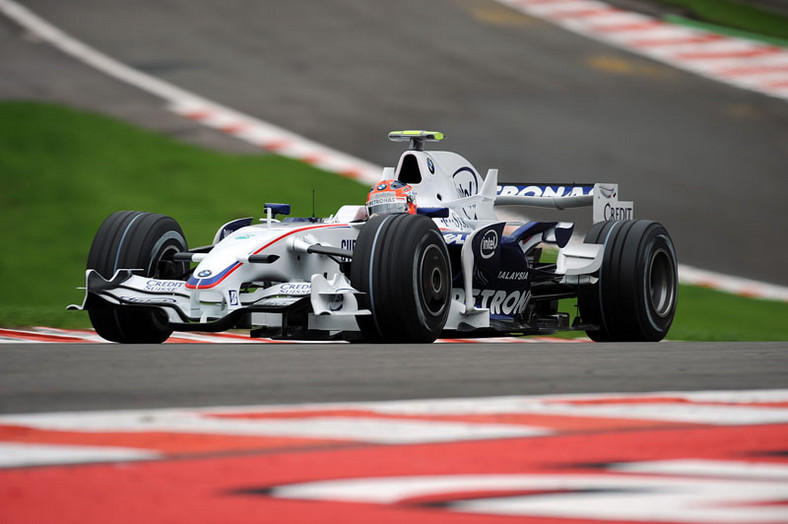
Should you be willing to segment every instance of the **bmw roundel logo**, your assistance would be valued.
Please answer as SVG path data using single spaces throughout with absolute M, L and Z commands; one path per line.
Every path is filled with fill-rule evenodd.
M 431 158 L 428 157 L 427 160 L 427 165 L 429 170 L 433 175 L 435 172 L 435 167 L 433 162 Z
M 385 190 L 387 188 L 387 184 L 386 183 L 382 183 L 378 185 L 376 189 L 379 191 Z
M 205 278 L 210 276 L 212 275 L 212 271 L 210 270 L 201 270 L 197 275 L 197 277 L 201 278 Z

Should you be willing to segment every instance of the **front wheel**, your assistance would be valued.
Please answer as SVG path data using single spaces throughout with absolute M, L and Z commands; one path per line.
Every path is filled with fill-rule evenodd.
M 87 268 L 95 270 L 106 279 L 110 279 L 118 269 L 137 269 L 143 276 L 160 279 L 182 279 L 189 269 L 188 262 L 174 262 L 171 255 L 188 250 L 182 230 L 176 221 L 170 217 L 160 214 L 132 211 L 121 211 L 112 214 L 103 222 L 95 236 L 88 257 Z M 92 325 L 101 337 L 111 341 L 125 343 L 162 343 L 172 334 L 162 313 L 151 309 L 100 303 L 88 309 Z
M 359 300 L 360 307 L 370 309 L 373 315 L 356 317 L 363 336 L 366 341 L 431 343 L 438 337 L 446 322 L 450 305 L 451 275 L 448 251 L 442 236 L 436 225 L 429 218 L 418 215 L 398 214 L 370 218 L 358 237 L 351 266 L 351 282 L 356 289 L 366 293 Z
M 595 285 L 581 287 L 578 297 L 579 312 L 584 322 L 595 324 L 598 328 L 586 332 L 593 341 L 658 341 L 664 339 L 672 324 L 676 311 L 678 278 L 676 254 L 671 238 L 663 226 L 657 222 L 646 220 L 624 220 L 612 222 L 601 222 L 594 225 L 585 238 L 585 243 L 604 244 L 603 262 Z

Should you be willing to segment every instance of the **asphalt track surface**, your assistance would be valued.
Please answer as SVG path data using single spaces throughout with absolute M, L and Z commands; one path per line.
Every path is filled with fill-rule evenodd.
M 141 408 L 303 403 L 432 398 L 455 398 L 534 394 L 719 390 L 735 390 L 785 387 L 788 374 L 788 343 L 549 344 L 345 345 L 164 345 L 160 346 L 80 345 L 4 345 L 0 354 L 0 413 Z
M 463 153 L 481 171 L 498 166 L 502 181 L 608 181 L 620 183 L 622 198 L 636 201 L 636 216 L 661 220 L 674 237 L 681 263 L 784 285 L 788 283 L 788 244 L 780 240 L 788 224 L 783 202 L 788 190 L 788 103 L 706 80 L 569 33 L 486 0 L 274 2 L 179 0 L 152 2 L 26 0 L 24 4 L 80 40 L 136 68 L 201 95 L 377 164 L 392 165 L 401 149 L 385 140 L 386 131 L 399 128 L 432 128 L 447 133 L 446 148 Z M 153 99 L 92 72 L 51 50 L 20 39 L 15 28 L 5 21 L 0 23 L 5 80 L 0 80 L 1 96 L 61 99 L 103 110 L 200 143 L 246 151 L 250 148 L 162 113 Z M 564 215 L 583 229 L 589 225 L 587 213 Z
M 788 103 L 708 81 L 599 44 L 483 0 L 435 0 L 428 2 L 222 2 L 221 6 L 206 1 L 122 2 L 31 0 L 24 4 L 81 40 L 126 63 L 186 89 L 370 161 L 390 166 L 401 150 L 384 138 L 394 128 L 435 128 L 448 134 L 447 148 L 463 153 L 482 171 L 499 166 L 502 181 L 611 181 L 621 183 L 623 199 L 635 199 L 637 216 L 659 218 L 673 234 L 682 263 L 782 284 L 788 283 L 783 267 L 788 246 L 779 240 L 788 225 L 782 202 L 787 183 Z M 734 389 L 784 387 L 787 368 L 786 344 L 660 344 L 585 345 L 319 346 L 227 346 L 5 345 L 0 353 L 0 412 L 17 412 L 167 406 L 223 405 L 581 392 Z M 48 47 L 24 38 L 6 19 L 0 20 L 0 97 L 57 100 L 107 112 L 190 141 L 224 149 L 251 151 L 250 147 L 166 113 L 156 99 L 107 78 Z

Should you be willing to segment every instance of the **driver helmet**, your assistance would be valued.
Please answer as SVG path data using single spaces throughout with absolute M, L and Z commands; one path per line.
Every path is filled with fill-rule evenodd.
M 372 187 L 368 195 L 366 206 L 369 216 L 378 215 L 402 213 L 415 214 L 417 209 L 415 202 L 416 193 L 411 186 L 398 180 L 383 180 Z

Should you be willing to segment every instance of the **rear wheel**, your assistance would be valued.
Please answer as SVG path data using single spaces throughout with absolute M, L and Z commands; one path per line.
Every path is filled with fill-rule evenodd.
M 355 288 L 366 293 L 359 301 L 362 308 L 370 309 L 373 315 L 356 317 L 362 334 L 366 341 L 431 343 L 437 338 L 445 325 L 449 310 L 451 285 L 451 275 L 448 251 L 440 231 L 429 218 L 418 215 L 399 214 L 372 217 L 361 231 L 356 244 L 351 270 L 351 280 Z
M 583 286 L 579 291 L 578 304 L 582 321 L 596 324 L 598 328 L 586 332 L 593 341 L 659 341 L 665 337 L 672 323 L 676 310 L 678 277 L 675 250 L 670 236 L 661 224 L 645 219 L 595 223 L 585 238 L 585 243 L 604 244 L 604 256 L 597 283 L 592 286 Z
M 187 244 L 180 226 L 175 220 L 165 215 L 133 211 L 120 211 L 112 214 L 103 222 L 95 236 L 88 257 L 87 268 L 95 270 L 108 280 L 120 269 L 138 269 L 143 276 L 160 279 L 181 279 L 189 269 L 188 262 L 173 262 L 172 255 L 178 252 L 187 251 Z M 162 343 L 172 334 L 162 313 L 151 309 L 101 303 L 88 308 L 89 315 L 94 328 L 101 337 L 111 341 L 125 343 Z

